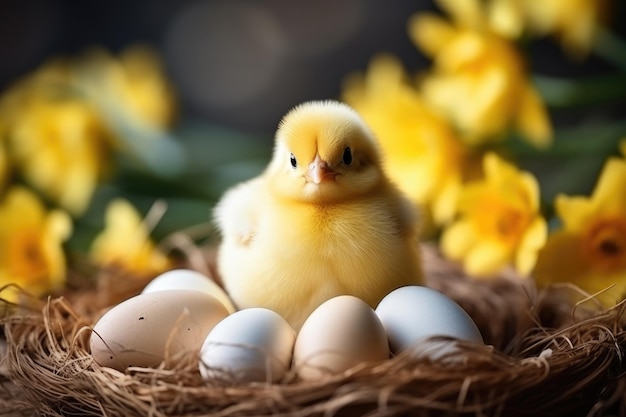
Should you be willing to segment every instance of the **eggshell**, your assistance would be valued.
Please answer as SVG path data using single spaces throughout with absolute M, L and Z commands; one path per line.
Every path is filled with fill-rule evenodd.
M 100 365 L 123 371 L 129 366 L 156 367 L 166 358 L 185 350 L 198 351 L 203 341 L 211 329 L 222 319 L 228 315 L 227 309 L 214 297 L 203 292 L 188 290 L 171 290 L 137 295 L 119 304 L 104 314 L 94 326 L 90 339 L 91 352 L 95 361 Z
M 224 290 L 211 279 L 200 272 L 188 269 L 174 269 L 161 274 L 153 279 L 143 290 L 142 294 L 175 289 L 183 289 L 201 291 L 213 296 L 221 302 L 231 314 L 236 310 L 231 300 Z
M 311 313 L 302 326 L 296 340 L 294 348 L 294 367 L 300 378 L 306 380 L 314 380 L 322 378 L 326 375 L 343 372 L 363 362 L 372 362 L 384 360 L 389 357 L 388 343 L 384 328 L 372 308 L 361 299 L 348 295 L 343 295 L 327 300 Z
M 249 382 L 254 381 L 270 381 L 275 382 L 283 378 L 290 367 L 295 336 L 295 332 L 284 318 L 273 311 L 263 308 L 250 308 L 235 312 L 218 323 L 208 335 L 201 348 L 200 371 L 204 379 L 227 377 Z
M 396 289 L 383 298 L 376 309 L 376 313 L 380 319 L 386 331 L 392 351 L 398 353 L 411 348 L 415 354 L 427 356 L 433 359 L 439 358 L 450 352 L 453 347 L 449 342 L 445 344 L 434 342 L 425 343 L 427 338 L 437 336 L 446 336 L 482 344 L 483 340 L 479 330 L 469 315 L 454 301 L 440 292 L 430 288 L 419 286 L 407 286 Z

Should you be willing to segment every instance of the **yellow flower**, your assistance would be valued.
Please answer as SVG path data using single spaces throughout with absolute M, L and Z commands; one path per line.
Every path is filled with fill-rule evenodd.
M 50 291 L 61 288 L 65 281 L 65 260 L 62 244 L 69 236 L 72 228 L 69 217 L 66 213 L 56 210 L 47 212 L 41 203 L 33 193 L 23 187 L 14 187 L 9 190 L 0 204 L 0 270 L 0 287 L 13 282 L 32 294 L 38 296 Z M 0 293 L 0 298 L 16 302 L 19 294 L 13 289 L 8 289 Z
M 543 285 L 558 282 L 570 282 L 592 294 L 606 289 L 613 285 L 614 287 L 598 296 L 598 300 L 609 307 L 626 296 L 626 160 L 612 157 L 606 163 L 591 197 L 571 197 L 563 195 L 556 196 L 555 209 L 562 222 L 562 229 L 551 234 L 539 257 L 534 273 L 536 280 Z
M 56 59 L 45 63 L 35 71 L 15 81 L 0 97 L 0 138 L 10 137 L 14 125 L 31 107 L 44 102 L 56 103 L 80 99 L 72 87 L 72 68 L 67 60 Z
M 545 107 L 538 93 L 529 81 L 521 55 L 509 41 L 489 30 L 477 0 L 440 0 L 440 4 L 454 17 L 454 25 L 439 17 L 428 13 L 421 13 L 411 18 L 408 30 L 415 43 L 434 60 L 434 69 L 423 82 L 422 88 L 425 98 L 450 119 L 473 144 L 500 139 L 512 127 L 518 130 L 527 140 L 540 147 L 548 146 L 552 138 L 552 129 Z
M 149 231 L 136 210 L 128 201 L 121 199 L 115 199 L 107 206 L 105 217 L 105 229 L 95 238 L 90 251 L 90 257 L 97 263 L 103 265 L 114 265 L 139 274 L 145 273 L 150 274 L 162 272 L 170 266 L 170 260 L 156 248 L 149 235 Z
M 9 136 L 10 151 L 15 160 L 15 164 L 27 181 L 47 196 L 74 214 L 82 213 L 90 201 L 98 180 L 108 161 L 108 151 L 106 145 L 108 134 L 90 106 L 83 102 L 75 100 L 33 100 L 22 107 L 22 113 L 14 119 Z
M 116 147 L 132 151 L 140 155 L 161 155 L 161 144 L 151 140 L 167 140 L 155 133 L 172 122 L 174 115 L 173 95 L 154 54 L 144 48 L 133 48 L 125 51 L 118 60 L 103 52 L 91 54 L 76 60 L 54 60 L 18 82 L 0 98 L 0 137 L 8 140 L 8 154 L 16 170 L 20 171 L 27 181 L 48 197 L 76 215 L 81 214 L 89 203 L 98 181 L 109 168 L 111 150 Z M 122 146 L 133 142 L 134 147 Z M 152 164 L 158 166 L 159 160 Z
M 78 86 L 86 91 L 95 102 L 101 104 L 106 108 L 132 116 L 137 122 L 161 128 L 170 127 L 175 117 L 175 106 L 174 93 L 164 74 L 161 63 L 155 53 L 149 47 L 135 46 L 124 50 L 117 59 L 105 51 L 101 50 L 92 50 L 76 66 Z
M 453 216 L 456 205 L 456 199 L 461 186 L 464 150 L 452 130 L 445 121 L 428 109 L 415 89 L 406 81 L 404 71 L 399 61 L 392 56 L 382 55 L 371 61 L 366 76 L 356 75 L 347 80 L 343 93 L 343 99 L 358 111 L 377 137 L 384 155 L 384 166 L 391 179 L 416 203 L 430 210 L 436 224 L 441 224 L 447 221 Z
M 462 262 L 465 269 L 470 275 L 478 277 L 493 275 L 507 265 L 512 264 L 521 275 L 529 274 L 535 264 L 538 252 L 545 242 L 547 234 L 546 222 L 539 212 L 539 191 L 536 179 L 529 173 L 521 171 L 490 152 L 484 158 L 485 179 L 467 185 L 462 191 L 459 200 L 459 219 L 444 231 L 441 242 L 442 251 L 450 258 Z
M 605 0 L 545 0 L 541 1 L 531 0 L 491 0 L 489 7 L 491 25 L 501 34 L 514 38 L 521 36 L 525 30 L 532 34 L 541 36 L 549 34 L 554 35 L 558 38 L 566 51 L 575 57 L 583 57 L 587 55 L 592 46 L 599 23 L 607 14 L 609 2 Z
M 76 215 L 81 214 L 89 203 L 101 173 L 106 170 L 108 163 L 107 143 L 111 141 L 110 135 L 92 106 L 76 93 L 72 83 L 72 67 L 67 61 L 57 60 L 46 64 L 13 85 L 0 99 L 0 134 L 7 144 L 7 154 L 16 170 L 34 187 L 47 197 Z
M 120 62 L 124 75 L 119 81 L 121 94 L 142 120 L 157 126 L 166 127 L 172 124 L 176 115 L 176 102 L 173 89 L 169 83 L 164 72 L 160 61 L 153 51 L 144 47 L 133 47 L 124 51 L 120 57 Z

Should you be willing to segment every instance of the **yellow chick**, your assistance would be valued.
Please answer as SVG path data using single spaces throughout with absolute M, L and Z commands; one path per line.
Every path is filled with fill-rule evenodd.
M 215 208 L 215 219 L 223 238 L 218 255 L 218 268 L 226 289 L 239 308 L 262 307 L 272 309 L 281 315 L 297 330 L 313 310 L 326 300 L 338 295 L 349 294 L 360 298 L 373 307 L 394 288 L 422 283 L 416 214 L 411 204 L 384 174 L 378 149 L 372 134 L 354 110 L 337 101 L 303 103 L 288 113 L 281 122 L 277 131 L 272 160 L 262 174 L 227 191 Z

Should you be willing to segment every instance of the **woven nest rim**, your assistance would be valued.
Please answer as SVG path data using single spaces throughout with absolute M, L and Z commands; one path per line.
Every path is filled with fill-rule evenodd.
M 188 353 L 172 361 L 165 361 L 160 368 L 129 368 L 125 373 L 97 366 L 88 350 L 91 327 L 102 309 L 93 309 L 93 292 L 79 292 L 63 297 L 51 298 L 37 306 L 2 318 L 8 351 L 3 362 L 5 378 L 11 382 L 13 390 L 0 395 L 0 411 L 25 414 L 62 415 L 189 416 L 212 415 L 228 417 L 242 415 L 271 415 L 301 417 L 317 415 L 511 415 L 553 415 L 580 414 L 582 409 L 591 415 L 615 408 L 622 414 L 626 409 L 626 383 L 624 357 L 626 351 L 625 302 L 605 311 L 572 304 L 563 295 L 537 291 L 530 281 L 504 277 L 488 282 L 469 280 L 452 267 L 438 262 L 440 269 L 430 270 L 428 285 L 442 291 L 461 304 L 477 323 L 488 345 L 466 344 L 446 361 L 433 361 L 403 353 L 381 363 L 361 365 L 341 374 L 315 382 L 298 380 L 293 371 L 278 383 L 239 383 L 225 380 L 203 381 L 198 371 L 198 353 Z

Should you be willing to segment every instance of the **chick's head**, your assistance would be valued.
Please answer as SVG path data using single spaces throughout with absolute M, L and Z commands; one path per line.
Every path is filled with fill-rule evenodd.
M 276 134 L 274 153 L 268 169 L 269 184 L 273 192 L 281 197 L 297 201 L 316 204 L 337 203 L 367 194 L 383 183 L 384 179 L 377 145 L 372 134 L 355 111 L 344 104 L 332 101 L 317 101 L 301 104 L 290 111 L 282 120 Z

